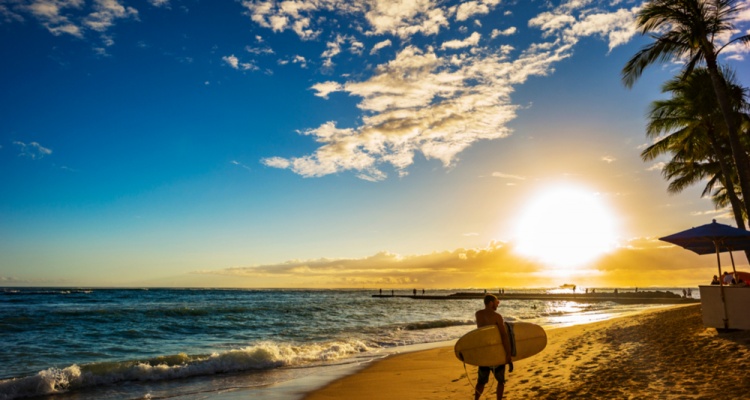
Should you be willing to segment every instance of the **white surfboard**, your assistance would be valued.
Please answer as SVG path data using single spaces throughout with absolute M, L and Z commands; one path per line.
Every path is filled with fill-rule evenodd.
M 499 330 L 496 324 L 475 329 L 467 333 L 456 342 L 454 349 L 456 357 L 467 364 L 478 366 L 495 366 L 505 364 L 506 357 Z M 530 357 L 540 352 L 546 347 L 547 341 L 546 333 L 542 327 L 535 324 L 523 322 L 509 322 L 510 327 L 509 334 L 512 330 L 514 342 L 511 346 L 515 345 L 515 354 L 511 356 L 512 362 Z

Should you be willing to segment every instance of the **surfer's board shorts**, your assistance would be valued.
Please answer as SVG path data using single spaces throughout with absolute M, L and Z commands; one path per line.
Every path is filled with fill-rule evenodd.
M 502 365 L 494 367 L 478 367 L 478 377 L 477 384 L 486 384 L 489 380 L 490 372 L 492 371 L 496 380 L 500 383 L 504 383 L 505 365 Z

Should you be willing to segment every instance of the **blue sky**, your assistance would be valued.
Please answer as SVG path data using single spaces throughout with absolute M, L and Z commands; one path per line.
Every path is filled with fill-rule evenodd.
M 647 104 L 661 96 L 660 85 L 680 68 L 675 64 L 652 67 L 631 90 L 622 86 L 619 73 L 626 60 L 648 41 L 635 33 L 632 23 L 639 1 L 390 1 L 236 1 L 0 0 L 0 52 L 2 75 L 0 109 L 0 282 L 12 285 L 327 287 L 397 287 L 520 286 L 550 274 L 544 265 L 512 253 L 524 205 L 563 184 L 602 200 L 616 221 L 616 250 L 593 265 L 574 268 L 567 277 L 593 285 L 620 284 L 644 285 L 619 253 L 644 249 L 636 256 L 669 277 L 685 263 L 708 262 L 679 252 L 667 257 L 654 238 L 717 219 L 731 223 L 694 189 L 670 197 L 657 165 L 640 161 Z M 728 50 L 722 61 L 735 68 L 744 87 L 750 85 L 747 48 Z M 714 270 L 683 272 L 690 285 Z M 737 25 L 747 33 L 750 14 L 745 11 Z

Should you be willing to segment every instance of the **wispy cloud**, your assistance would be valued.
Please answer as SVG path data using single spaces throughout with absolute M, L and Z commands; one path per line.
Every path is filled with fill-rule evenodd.
M 522 176 L 517 175 L 507 174 L 499 172 L 492 172 L 492 177 L 507 179 L 516 180 L 525 180 L 526 178 Z
M 334 64 L 332 60 L 333 58 L 341 53 L 345 44 L 349 43 L 348 51 L 353 54 L 361 54 L 364 47 L 364 45 L 353 36 L 343 35 L 337 34 L 333 40 L 326 43 L 326 50 L 320 55 L 323 60 L 323 68 L 331 68 Z
M 658 162 L 645 169 L 648 171 L 662 171 L 666 165 L 666 163 L 664 162 Z
M 607 13 L 601 11 L 589 1 L 566 2 L 529 20 L 529 27 L 542 32 L 543 40 L 517 50 L 506 43 L 495 49 L 481 42 L 481 34 L 476 32 L 462 39 L 446 41 L 437 48 L 406 43 L 391 60 L 378 65 L 368 77 L 358 80 L 320 82 L 310 86 L 316 96 L 327 98 L 334 92 L 342 92 L 360 99 L 357 106 L 363 113 L 361 125 L 350 127 L 339 126 L 338 121 L 329 121 L 316 128 L 300 130 L 301 134 L 313 137 L 320 147 L 309 155 L 287 157 L 275 156 L 260 160 L 267 166 L 289 169 L 302 176 L 315 177 L 351 170 L 363 179 L 375 181 L 388 177 L 385 167 L 390 166 L 400 176 L 406 175 L 418 152 L 428 159 L 438 159 L 446 168 L 455 165 L 461 152 L 478 141 L 504 138 L 512 132 L 506 124 L 515 118 L 518 107 L 509 100 L 514 88 L 533 76 L 545 76 L 551 74 L 556 63 L 571 56 L 573 48 L 581 37 L 594 36 L 608 41 L 610 48 L 622 44 L 633 36 L 633 9 L 622 9 Z M 461 20 L 493 10 L 498 1 L 472 1 L 455 8 L 446 8 L 435 1 L 405 3 L 388 0 L 367 3 L 355 1 L 340 11 L 332 7 L 330 2 L 323 0 L 305 11 L 308 16 L 323 9 L 352 16 L 364 13 L 366 35 L 389 34 L 404 38 L 419 33 L 429 35 L 450 27 L 446 18 L 452 16 Z M 257 4 L 250 7 L 253 17 L 270 27 L 271 16 L 286 16 L 290 25 L 298 16 L 281 9 L 278 3 L 265 3 L 264 8 Z M 347 39 L 340 35 L 333 38 L 323 55 L 328 67 Z M 516 32 L 514 27 L 494 35 L 510 35 Z M 372 50 L 383 48 L 386 42 L 381 40 Z
M 52 150 L 48 148 L 41 146 L 38 142 L 34 142 L 26 143 L 18 141 L 12 142 L 19 147 L 20 151 L 19 156 L 26 157 L 33 159 L 40 159 L 48 155 L 52 154 Z
M 25 16 L 29 16 L 39 21 L 52 35 L 71 35 L 82 39 L 87 31 L 103 33 L 110 29 L 120 19 L 138 19 L 138 10 L 132 7 L 124 6 L 119 0 L 96 0 L 89 2 L 82 0 L 35 0 L 33 1 L 7 1 L 0 5 L 0 13 L 6 16 L 6 20 L 10 16 L 17 20 L 22 20 Z M 165 1 L 152 0 L 154 6 Z
M 138 18 L 138 11 L 132 7 L 125 7 L 116 0 L 95 0 L 93 4 L 93 12 L 89 13 L 83 20 L 84 25 L 88 28 L 98 32 L 103 32 L 109 29 L 117 19 Z
M 221 57 L 226 64 L 235 69 L 244 71 L 251 70 L 259 70 L 259 68 L 251 62 L 240 62 L 239 58 L 232 54 L 233 55 Z
M 562 4 L 552 11 L 544 12 L 533 18 L 529 22 L 529 26 L 541 29 L 546 37 L 557 37 L 565 43 L 572 45 L 577 43 L 580 38 L 594 36 L 608 41 L 610 51 L 615 47 L 626 43 L 636 34 L 635 15 L 639 8 L 635 7 L 628 9 L 623 8 L 612 12 L 599 11 L 594 8 L 588 10 L 585 6 L 591 1 L 577 1 L 573 0 Z
M 363 118 L 364 124 L 357 128 L 340 128 L 332 121 L 302 133 L 315 137 L 316 141 L 323 144 L 313 155 L 289 159 L 286 165 L 294 171 L 304 176 L 319 176 L 349 169 L 359 170 L 361 177 L 379 180 L 387 175 L 377 167 L 379 163 L 389 163 L 402 174 L 413 161 L 414 154 L 418 151 L 428 158 L 438 159 L 446 166 L 450 166 L 458 153 L 477 140 L 505 137 L 511 132 L 504 124 L 515 117 L 515 107 L 509 103 L 508 94 L 513 90 L 509 87 L 507 76 L 498 76 L 497 70 L 512 70 L 510 65 L 499 68 L 505 62 L 495 55 L 480 59 L 471 59 L 457 65 L 442 59 L 432 50 L 424 51 L 409 45 L 397 54 L 396 59 L 379 66 L 376 73 L 366 81 L 352 81 L 338 85 L 331 83 L 313 86 L 319 96 L 326 96 L 335 91 L 342 91 L 361 98 L 358 107 L 369 114 Z M 494 84 L 476 85 L 477 80 Z M 279 165 L 279 160 L 274 158 L 274 164 Z
M 248 166 L 238 161 L 234 160 L 233 160 L 229 162 L 233 165 L 240 167 L 249 171 L 252 171 L 252 169 Z
M 247 52 L 255 55 L 272 54 L 274 54 L 274 50 L 269 47 L 262 47 L 246 46 L 245 49 Z
M 721 209 L 717 209 L 700 211 L 696 211 L 690 212 L 690 216 L 713 216 L 720 219 L 730 219 L 734 222 L 734 216 L 730 208 L 723 208 Z
M 159 7 L 169 7 L 170 5 L 170 0 L 148 0 L 148 1 L 152 6 Z
M 615 157 L 606 155 L 608 156 L 603 156 L 601 157 L 601 161 L 603 161 L 607 163 L 611 163 L 616 161 L 617 160 Z

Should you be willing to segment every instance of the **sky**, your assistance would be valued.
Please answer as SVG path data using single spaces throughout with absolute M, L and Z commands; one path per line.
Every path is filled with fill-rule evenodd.
M 652 141 L 644 135 L 648 104 L 665 96 L 660 86 L 681 70 L 678 62 L 650 67 L 631 89 L 622 84 L 620 71 L 630 57 L 651 40 L 635 32 L 634 17 L 643 2 L 626 0 L 514 1 L 357 0 L 243 1 L 157 0 L 0 0 L 0 286 L 158 286 L 279 288 L 477 288 L 554 287 L 567 282 L 590 287 L 692 286 L 710 283 L 717 261 L 659 241 L 659 237 L 716 220 L 734 226 L 725 209 L 717 211 L 698 186 L 670 195 L 660 170 L 665 159 L 643 162 L 639 153 Z M 740 84 L 750 86 L 750 49 L 730 46 L 719 60 L 735 70 Z M 750 32 L 750 9 L 737 15 L 738 34 Z M 739 269 L 748 267 L 744 255 L 734 254 Z

